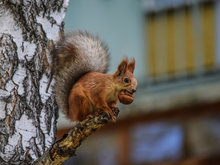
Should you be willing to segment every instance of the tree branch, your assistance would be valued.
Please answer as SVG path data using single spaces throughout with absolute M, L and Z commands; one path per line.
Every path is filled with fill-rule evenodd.
M 75 152 L 79 147 L 84 140 L 93 133 L 97 130 L 103 126 L 108 123 L 109 120 L 106 113 L 102 112 L 97 115 L 97 117 L 89 117 L 80 122 L 70 130 L 68 134 L 64 134 L 62 138 L 54 143 L 44 154 L 33 163 L 35 165 L 58 165 L 63 164 L 68 158 L 76 156 Z M 116 107 L 115 107 L 114 112 L 114 113 L 117 118 L 119 111 Z

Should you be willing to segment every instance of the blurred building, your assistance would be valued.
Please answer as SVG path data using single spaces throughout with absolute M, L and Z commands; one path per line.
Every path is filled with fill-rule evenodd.
M 160 165 L 164 164 L 169 165 L 215 165 L 220 164 L 220 0 L 119 0 L 92 0 L 88 1 L 84 0 L 79 1 L 75 0 L 71 0 L 66 15 L 65 24 L 66 30 L 85 29 L 98 35 L 108 43 L 112 53 L 111 68 L 110 72 L 115 71 L 123 56 L 135 57 L 136 61 L 135 75 L 139 83 L 138 90 L 135 95 L 135 101 L 130 105 L 117 104 L 121 111 L 120 115 L 116 123 L 112 123 L 105 126 L 86 140 L 79 149 L 75 158 L 69 160 L 69 164 L 74 161 L 76 164 L 99 165 L 136 165 L 155 164 Z M 71 125 L 65 121 L 65 117 L 61 115 L 58 125 L 58 137 L 69 130 Z

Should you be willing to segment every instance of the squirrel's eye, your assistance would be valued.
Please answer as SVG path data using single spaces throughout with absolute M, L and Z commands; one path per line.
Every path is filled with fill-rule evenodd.
M 128 80 L 130 79 L 126 78 L 125 77 L 124 82 L 128 83 L 130 81 Z

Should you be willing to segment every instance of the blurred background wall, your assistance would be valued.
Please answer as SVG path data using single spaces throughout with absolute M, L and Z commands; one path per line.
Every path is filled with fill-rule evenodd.
M 105 126 L 85 141 L 77 152 L 77 156 L 69 160 L 65 165 L 74 163 L 78 164 L 97 165 L 136 165 L 153 164 L 186 165 L 202 164 L 207 165 L 216 164 L 220 164 L 220 0 L 119 0 L 71 0 L 66 13 L 65 24 L 65 30 L 70 30 L 83 29 L 98 35 L 109 45 L 111 54 L 112 55 L 110 72 L 114 72 L 124 55 L 131 57 L 135 57 L 136 63 L 135 74 L 139 83 L 138 90 L 135 94 L 135 101 L 130 105 L 125 106 L 119 103 L 118 106 L 121 111 L 116 123 L 112 123 Z M 61 113 L 58 123 L 58 138 L 68 131 L 72 126 Z
M 140 67 L 136 68 L 136 73 L 141 79 L 144 71 L 140 68 L 144 68 L 145 64 L 145 61 L 143 61 L 144 47 L 143 24 L 144 24 L 142 11 L 140 9 L 140 2 L 133 0 L 90 0 L 92 1 L 85 0 L 79 1 L 75 0 L 71 0 L 68 7 L 65 19 L 65 30 L 71 30 L 82 29 L 99 35 L 101 39 L 108 43 L 112 55 L 111 62 L 111 68 L 110 72 L 114 72 L 117 68 L 118 64 L 124 55 L 131 57 L 137 57 L 137 61 Z

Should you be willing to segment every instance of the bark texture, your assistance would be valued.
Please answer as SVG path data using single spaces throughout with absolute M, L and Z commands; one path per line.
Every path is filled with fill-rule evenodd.
M 68 4 L 68 0 L 23 0 L 17 1 L 11 0 L 4 0 L 0 2 L 0 164 L 19 164 L 32 161 L 40 157 L 56 139 L 56 121 L 58 117 L 58 108 L 53 97 L 51 88 L 53 81 L 51 83 L 51 73 L 49 53 L 50 47 L 56 37 L 58 37 L 58 33 L 63 31 L 63 26 L 64 12 Z

